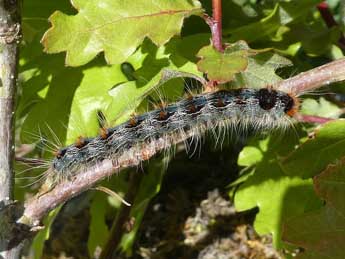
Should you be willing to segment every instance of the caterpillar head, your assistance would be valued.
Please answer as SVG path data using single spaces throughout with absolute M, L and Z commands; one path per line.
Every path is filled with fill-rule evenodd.
M 258 91 L 257 96 L 257 97 L 259 101 L 259 106 L 264 110 L 270 110 L 275 107 L 279 107 L 288 115 L 292 117 L 297 111 L 298 109 L 298 99 L 284 92 L 271 89 L 267 88 L 263 88 Z

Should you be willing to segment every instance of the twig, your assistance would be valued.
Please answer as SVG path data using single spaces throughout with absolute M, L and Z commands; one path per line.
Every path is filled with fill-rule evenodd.
M 213 41 L 214 45 L 219 51 L 223 51 L 222 36 L 222 1 L 220 0 L 214 0 L 212 1 L 213 9 L 213 13 L 214 31 L 212 32 L 213 36 Z
M 335 26 L 338 26 L 338 24 L 335 20 L 329 8 L 328 4 L 324 1 L 317 5 L 317 7 L 323 19 L 328 27 L 331 28 Z M 338 41 L 338 46 L 344 50 L 345 50 L 345 39 L 344 35 L 341 35 Z
M 323 85 L 327 85 L 335 82 L 344 81 L 345 79 L 345 57 L 331 62 L 324 65 L 310 70 L 302 73 L 289 79 L 278 82 L 274 87 L 283 91 L 292 93 L 296 95 L 301 95 L 307 92 L 320 87 Z
M 120 196 L 120 195 L 113 191 L 103 186 L 98 186 L 91 189 L 96 190 L 103 192 L 120 201 L 125 205 L 129 207 L 131 206 L 131 203 L 130 203 Z
M 206 22 L 209 26 L 211 31 L 212 39 L 212 43 L 214 47 L 215 48 L 220 52 L 224 52 L 224 49 L 222 41 L 222 1 L 220 0 L 212 0 L 212 8 L 213 16 L 211 17 L 206 14 L 205 13 L 204 18 Z M 219 84 L 218 83 L 217 81 L 210 80 L 208 83 L 204 85 L 204 89 L 206 92 L 211 91 L 209 92 L 214 91 L 215 87 Z
M 124 233 L 125 228 L 125 224 L 129 219 L 130 213 L 132 208 L 124 204 L 122 204 L 118 214 L 111 228 L 110 234 L 106 244 L 103 249 L 99 258 L 101 259 L 114 258 L 114 253 L 118 247 Z M 127 192 L 124 199 L 129 202 L 133 204 L 134 201 L 139 189 L 142 178 L 142 174 L 137 172 L 131 172 L 130 181 Z
M 336 119 L 322 117 L 310 115 L 298 114 L 295 116 L 298 121 L 303 122 L 311 123 L 322 124 L 326 123 L 330 121 L 334 120 Z
M 321 3 L 317 5 L 317 7 L 323 19 L 328 27 L 332 27 L 337 25 L 337 23 L 334 18 L 329 9 L 329 7 L 327 3 L 325 2 L 321 2 Z
M 36 166 L 44 164 L 46 162 L 44 161 L 45 160 L 32 158 L 18 157 L 16 155 L 15 160 L 15 161 L 19 162 L 31 167 L 36 167 Z
M 204 16 L 206 22 L 209 26 L 211 30 L 212 37 L 212 41 L 213 45 L 218 51 L 223 52 L 224 50 L 222 42 L 222 1 L 220 0 L 212 0 L 212 5 L 213 17 L 210 17 L 207 15 Z
M 13 169 L 14 147 L 14 117 L 18 68 L 18 47 L 21 33 L 19 5 L 19 1 L 0 0 L 0 43 L 1 47 L 0 58 L 1 83 L 0 90 L 0 187 L 0 205 L 9 205 L 13 199 L 14 178 Z M 2 235 L 0 235 L 0 258 L 18 258 L 20 254 L 20 247 L 9 249 L 7 240 L 1 240 Z M 0 219 L 0 233 L 3 234 L 12 227 L 7 225 L 12 219 L 6 217 L 7 213 L 1 214 L 4 217 Z

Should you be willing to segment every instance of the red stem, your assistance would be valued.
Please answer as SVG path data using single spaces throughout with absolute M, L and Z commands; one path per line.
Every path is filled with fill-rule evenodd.
M 326 1 L 324 1 L 317 5 L 317 7 L 320 13 L 328 28 L 331 28 L 338 25 L 333 16 Z M 342 34 L 339 39 L 338 44 L 340 48 L 345 49 L 345 38 Z
M 209 26 L 211 31 L 212 37 L 212 46 L 220 52 L 224 52 L 224 48 L 222 42 L 222 1 L 220 0 L 212 0 L 212 7 L 213 17 L 211 17 L 206 14 L 205 13 L 204 18 L 206 22 Z M 205 84 L 205 91 L 213 91 L 215 86 L 219 84 L 218 83 L 217 81 L 210 80 L 206 86 Z
M 214 47 L 218 50 L 222 52 L 223 52 L 222 35 L 222 1 L 220 0 L 212 0 L 213 12 L 213 20 L 214 28 L 212 31 L 212 39 Z
M 298 121 L 303 122 L 311 123 L 322 124 L 326 123 L 335 119 L 330 118 L 321 117 L 317 116 L 307 115 L 302 114 L 298 114 L 296 117 Z
M 222 42 L 222 4 L 221 0 L 212 0 L 212 3 L 213 17 L 210 17 L 206 14 L 204 18 L 206 22 L 209 26 L 211 31 L 212 37 L 212 41 L 213 45 L 218 51 L 223 52 L 224 50 Z
M 337 23 L 334 18 L 330 11 L 328 4 L 325 2 L 323 2 L 319 4 L 318 3 L 317 7 L 320 13 L 326 24 L 329 28 L 337 25 Z

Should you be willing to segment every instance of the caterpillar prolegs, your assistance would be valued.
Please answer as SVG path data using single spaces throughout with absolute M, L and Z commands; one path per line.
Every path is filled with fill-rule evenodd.
M 168 148 L 191 137 L 198 137 L 206 131 L 217 127 L 226 128 L 230 130 L 242 128 L 253 127 L 258 130 L 268 130 L 288 127 L 291 118 L 297 110 L 298 102 L 296 98 L 282 91 L 266 88 L 256 89 L 243 88 L 239 89 L 225 90 L 197 95 L 135 117 L 115 127 L 101 130 L 99 135 L 93 138 L 79 138 L 75 144 L 59 149 L 52 163 L 49 174 L 58 179 L 71 176 L 82 168 L 96 165 L 106 159 L 110 159 L 114 165 L 127 163 L 133 165 L 137 164 L 148 159 L 149 155 Z

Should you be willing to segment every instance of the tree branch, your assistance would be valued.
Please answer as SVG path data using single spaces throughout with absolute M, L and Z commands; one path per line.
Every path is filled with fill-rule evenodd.
M 301 95 L 307 92 L 320 87 L 326 85 L 336 82 L 343 81 L 345 80 L 345 57 L 331 62 L 324 65 L 310 70 L 288 79 L 278 82 L 275 86 L 277 89 L 297 95 Z
M 14 121 L 15 99 L 17 84 L 18 46 L 18 40 L 20 27 L 19 18 L 12 13 L 16 11 L 17 5 L 9 6 L 8 1 L 0 1 L 0 42 L 3 51 L 0 54 L 1 76 L 2 86 L 0 86 L 0 186 L 0 200 L 8 200 L 13 198 L 13 169 L 12 165 L 14 154 L 13 140 L 14 132 Z
M 0 58 L 1 82 L 0 91 L 0 187 L 0 210 L 6 206 L 10 205 L 13 199 L 14 178 L 13 171 L 14 145 L 14 117 L 18 68 L 18 46 L 21 35 L 21 31 L 19 5 L 19 1 L 11 0 L 0 0 L 0 43 L 1 47 Z M 7 258 L 18 258 L 20 253 L 20 248 L 11 250 L 8 249 L 8 244 L 7 240 L 3 239 L 1 235 L 6 235 L 5 231 L 10 231 L 9 225 L 13 219 L 9 218 L 11 214 L 0 211 L 0 257 Z

